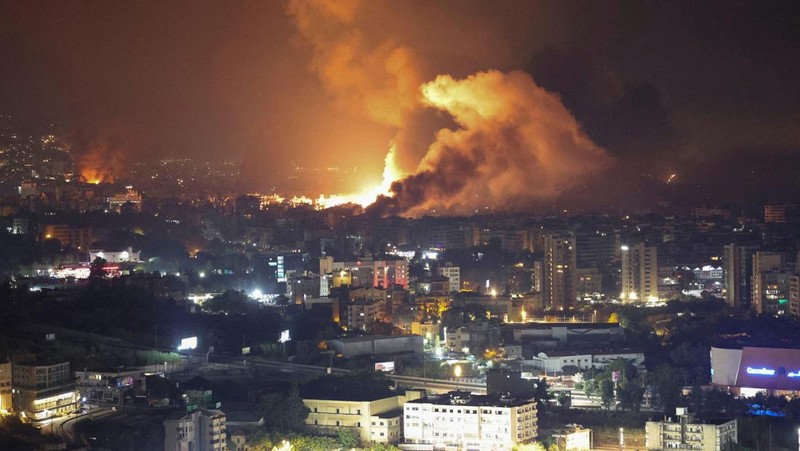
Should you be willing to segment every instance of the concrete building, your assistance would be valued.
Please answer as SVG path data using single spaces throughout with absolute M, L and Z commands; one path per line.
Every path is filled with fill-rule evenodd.
M 106 200 L 109 210 L 114 211 L 118 213 L 122 211 L 123 207 L 128 206 L 137 212 L 140 212 L 142 208 L 142 196 L 135 190 L 129 187 L 125 193 L 119 193 L 109 197 Z
M 223 451 L 227 449 L 226 416 L 224 412 L 217 410 L 197 410 L 192 412 L 175 416 L 164 421 L 165 434 L 164 443 L 164 451 Z
M 576 302 L 577 297 L 576 258 L 576 247 L 575 238 L 570 232 L 546 234 L 544 241 L 545 260 L 544 265 L 544 300 L 546 309 L 561 310 L 569 310 Z
M 783 255 L 775 252 L 756 251 L 752 257 L 753 261 L 751 283 L 752 291 L 751 295 L 752 307 L 757 313 L 776 313 L 778 301 L 783 300 L 788 304 L 789 279 L 790 274 L 783 273 L 784 264 Z
M 588 352 L 584 353 L 570 352 L 540 352 L 531 358 L 531 363 L 534 368 L 540 369 L 549 375 L 559 374 L 563 371 L 565 367 L 572 366 L 577 367 L 578 370 L 584 370 L 592 368 L 600 369 L 604 369 L 612 362 L 619 359 L 627 360 L 636 366 L 642 367 L 644 363 L 644 355 L 641 351 L 627 350 L 621 350 L 619 351 L 607 351 L 594 353 Z
M 45 224 L 40 226 L 40 240 L 42 241 L 54 239 L 59 241 L 62 246 L 69 246 L 75 249 L 84 250 L 88 250 L 92 245 L 94 241 L 93 235 L 93 231 L 91 227 L 75 227 L 68 224 Z
M 591 449 L 591 429 L 581 427 L 580 425 L 572 424 L 558 429 L 553 432 L 552 437 L 560 450 L 569 451 L 580 451 L 585 450 L 587 451 Z
M 120 251 L 90 250 L 89 253 L 89 262 L 93 262 L 97 257 L 105 260 L 109 263 L 133 263 L 140 262 L 141 251 L 133 251 L 133 249 L 129 247 L 128 249 Z
M 438 274 L 445 277 L 449 278 L 449 291 L 460 291 L 461 287 L 460 267 L 456 266 L 445 265 L 438 268 Z
M 466 392 L 454 391 L 443 395 L 431 396 L 407 402 L 403 407 L 404 413 L 404 443 L 400 448 L 410 450 L 460 449 L 509 450 L 518 444 L 530 442 L 536 439 L 538 435 L 537 409 L 535 400 L 513 398 L 494 395 L 472 395 Z
M 658 270 L 657 249 L 653 246 L 645 246 L 642 242 L 631 246 L 621 245 L 621 290 L 620 299 L 624 302 L 641 301 L 654 302 L 659 299 L 658 286 Z
M 6 362 L 4 363 L 0 363 L 0 415 L 6 414 L 12 410 L 12 367 L 11 362 Z
M 381 335 L 369 335 L 360 337 L 344 338 L 328 340 L 329 347 L 346 358 L 350 358 L 365 355 L 388 354 L 415 353 L 423 353 L 423 337 L 418 335 L 385 336 Z
M 752 293 L 753 255 L 757 250 L 757 246 L 731 244 L 724 246 L 725 256 L 725 276 L 726 300 L 728 307 L 737 309 L 750 305 Z
M 402 431 L 403 405 L 408 401 L 419 399 L 422 395 L 422 391 L 408 390 L 402 395 L 365 401 L 326 399 L 303 399 L 303 403 L 310 411 L 305 423 L 308 431 L 318 434 L 333 434 L 342 429 L 351 429 L 358 435 L 362 443 L 398 443 L 402 438 Z
M 386 288 L 397 285 L 406 288 L 408 285 L 408 261 L 404 259 L 382 260 L 363 259 L 354 261 L 333 261 L 332 263 L 328 260 L 320 260 L 320 269 L 323 270 L 331 269 L 334 277 L 334 286 L 338 286 L 342 284 L 358 284 L 363 286 L 380 287 Z M 349 274 L 351 279 L 349 283 L 336 281 L 337 274 Z
M 677 418 L 660 421 L 647 421 L 645 431 L 646 449 L 651 450 L 663 450 L 686 449 L 705 451 L 724 451 L 730 449 L 732 445 L 738 442 L 737 433 L 737 419 L 726 419 L 702 421 L 695 420 L 692 415 L 687 412 L 685 407 L 676 409 Z
M 75 381 L 70 370 L 69 361 L 53 364 L 18 364 L 12 363 L 11 368 L 12 372 L 13 404 L 15 411 L 35 422 L 43 421 L 54 416 L 67 414 L 78 408 L 79 395 Z

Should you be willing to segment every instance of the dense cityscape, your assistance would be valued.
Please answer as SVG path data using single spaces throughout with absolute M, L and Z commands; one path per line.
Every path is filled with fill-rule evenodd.
M 797 4 L 678 5 L 609 3 L 501 2 L 380 2 L 295 0 L 234 5 L 132 4 L 0 2 L 0 53 L 10 68 L 0 80 L 0 450 L 290 451 L 295 450 L 449 451 L 694 450 L 790 450 L 800 446 L 800 210 L 797 81 L 800 71 Z

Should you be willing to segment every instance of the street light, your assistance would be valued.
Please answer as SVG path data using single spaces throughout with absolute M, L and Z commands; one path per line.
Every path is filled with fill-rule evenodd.
M 456 365 L 454 368 L 454 375 L 456 379 L 457 384 L 456 391 L 460 390 L 459 389 L 459 386 L 460 378 L 462 374 L 462 370 L 460 365 Z

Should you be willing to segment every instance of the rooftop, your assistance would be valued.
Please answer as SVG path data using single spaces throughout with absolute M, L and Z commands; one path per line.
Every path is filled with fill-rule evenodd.
M 445 394 L 439 395 L 430 395 L 416 400 L 408 401 L 408 403 L 424 404 L 447 405 L 488 406 L 486 407 L 518 407 L 535 402 L 531 399 L 508 397 L 500 394 L 480 395 L 474 395 L 469 392 L 463 391 L 452 391 Z

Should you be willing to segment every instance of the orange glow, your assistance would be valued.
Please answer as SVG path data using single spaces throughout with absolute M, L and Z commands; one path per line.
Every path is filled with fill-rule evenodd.
M 387 196 L 391 194 L 391 186 L 394 181 L 401 179 L 404 175 L 396 165 L 396 147 L 392 145 L 384 160 L 383 180 L 380 185 L 369 187 L 358 193 L 326 196 L 322 195 L 316 200 L 316 204 L 323 208 L 328 208 L 345 204 L 357 204 L 365 207 L 375 202 L 378 197 L 382 195 Z

